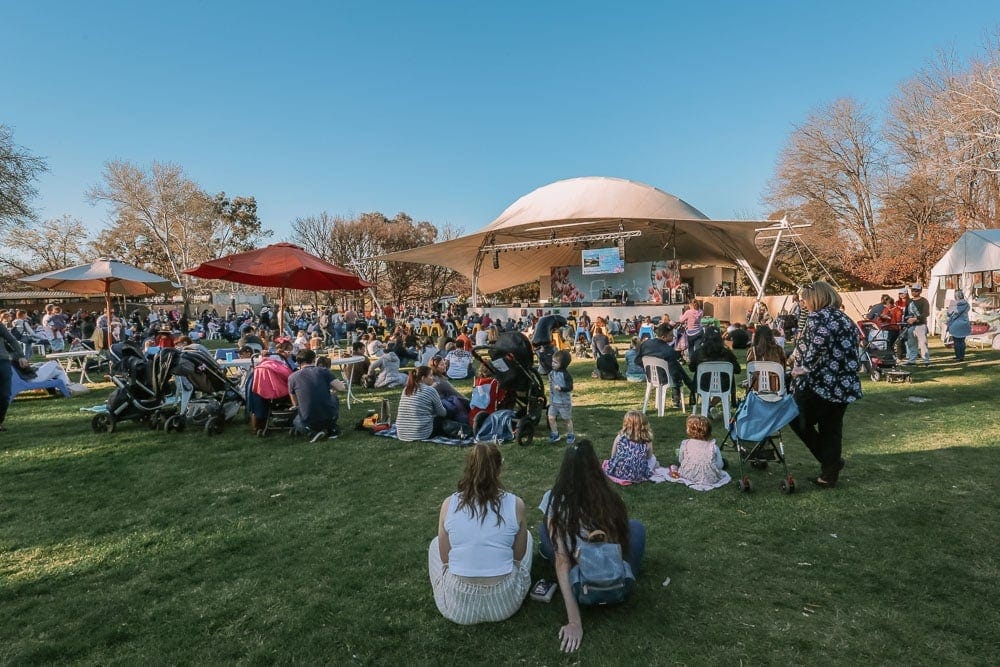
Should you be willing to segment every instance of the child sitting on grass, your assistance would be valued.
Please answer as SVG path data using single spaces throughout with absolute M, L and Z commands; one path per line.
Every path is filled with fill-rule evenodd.
M 610 459 L 604 462 L 603 468 L 606 474 L 615 481 L 635 483 L 647 481 L 656 465 L 652 444 L 653 438 L 650 424 L 646 416 L 641 411 L 631 410 L 624 417 L 622 427 L 614 442 Z
M 700 415 L 690 415 L 686 421 L 686 431 L 688 438 L 682 441 L 680 447 L 677 451 L 679 466 L 679 477 L 669 480 L 683 483 L 695 490 L 707 491 L 724 485 L 730 481 L 730 476 L 722 469 L 724 464 L 720 451 L 714 439 L 711 439 L 712 425 L 708 418 Z

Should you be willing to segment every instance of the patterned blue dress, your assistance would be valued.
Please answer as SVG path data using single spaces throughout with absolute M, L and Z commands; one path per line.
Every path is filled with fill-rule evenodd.
M 623 434 L 619 434 L 615 440 L 616 450 L 614 456 L 609 460 L 606 469 L 608 475 L 615 478 L 631 482 L 640 482 L 648 480 L 650 476 L 648 453 L 649 443 L 633 441 Z

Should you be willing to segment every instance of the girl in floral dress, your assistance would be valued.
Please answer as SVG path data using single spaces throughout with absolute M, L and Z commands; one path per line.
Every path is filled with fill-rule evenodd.
M 633 410 L 624 415 L 622 428 L 614 442 L 610 459 L 605 462 L 604 468 L 607 475 L 617 481 L 633 483 L 647 481 L 656 465 L 652 446 L 653 436 L 650 424 L 646 416 L 641 412 Z
M 680 481 L 695 490 L 710 490 L 724 485 L 730 481 L 730 476 L 722 469 L 723 461 L 719 448 L 711 437 L 711 423 L 708 418 L 700 415 L 692 415 L 687 418 L 686 425 L 687 439 L 683 440 L 678 451 L 679 468 L 678 470 L 679 478 L 670 481 Z

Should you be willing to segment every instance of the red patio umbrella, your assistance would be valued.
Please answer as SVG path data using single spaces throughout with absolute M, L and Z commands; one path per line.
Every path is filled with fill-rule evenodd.
M 356 275 L 307 252 L 301 247 L 288 243 L 276 243 L 256 250 L 226 256 L 203 263 L 194 268 L 184 270 L 183 273 L 201 278 L 222 280 L 249 285 L 281 288 L 279 311 L 279 330 L 283 332 L 284 297 L 286 288 L 314 291 L 359 290 L 372 286 Z

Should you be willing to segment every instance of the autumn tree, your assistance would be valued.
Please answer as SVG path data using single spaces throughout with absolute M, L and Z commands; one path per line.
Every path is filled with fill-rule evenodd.
M 396 262 L 385 262 L 374 258 L 378 256 L 456 237 L 460 233 L 456 228 L 446 226 L 440 230 L 429 222 L 414 220 L 404 212 L 390 218 L 379 212 L 369 212 L 350 219 L 325 213 L 297 219 L 292 223 L 292 241 L 324 259 L 353 270 L 375 286 L 378 294 L 392 303 L 404 303 L 410 301 L 433 301 L 448 293 L 462 279 L 455 272 L 444 267 Z
M 209 196 L 176 165 L 154 162 L 148 170 L 127 161 L 110 161 L 105 166 L 102 182 L 88 192 L 91 201 L 110 203 L 116 216 L 112 224 L 99 235 L 96 245 L 99 250 L 165 275 L 181 285 L 185 311 L 190 303 L 190 279 L 182 271 L 199 263 L 230 252 L 252 248 L 258 240 L 271 232 L 263 230 L 256 212 L 256 201 L 251 197 L 227 198 L 225 193 Z
M 16 222 L 24 222 L 34 218 L 34 212 L 31 206 L 31 201 L 37 194 L 35 183 L 39 175 L 47 170 L 45 161 L 14 143 L 11 129 L 0 123 L 0 226 L 8 226 Z
M 956 225 L 950 197 L 937 178 L 918 172 L 911 172 L 900 176 L 885 192 L 880 217 L 884 241 L 882 258 L 871 274 L 871 281 L 880 284 L 901 284 L 915 278 L 923 279 L 930 275 L 931 268 L 951 246 L 960 234 Z

